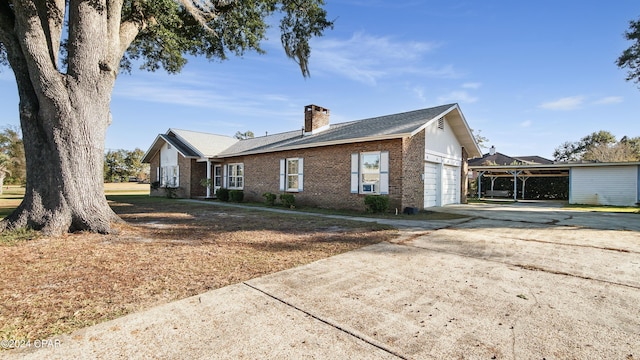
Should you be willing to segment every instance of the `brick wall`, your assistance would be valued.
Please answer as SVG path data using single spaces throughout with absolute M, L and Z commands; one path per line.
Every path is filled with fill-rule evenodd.
M 207 178 L 206 170 L 207 162 L 198 162 L 194 159 L 191 159 L 190 164 L 191 169 L 190 186 L 190 198 L 198 197 L 202 197 L 206 196 L 206 187 L 201 185 L 201 180 Z
M 191 165 L 192 159 L 186 158 L 178 153 L 179 182 L 179 187 L 175 194 L 179 198 L 190 198 L 191 196 L 192 177 L 191 174 Z
M 160 165 L 160 152 L 157 152 L 152 158 L 150 162 L 150 183 L 153 183 L 159 181 L 157 169 Z M 165 196 L 164 190 L 160 189 L 151 189 L 150 192 L 150 196 Z
M 403 175 L 402 184 L 403 182 L 402 203 L 403 207 L 415 207 L 420 209 L 424 209 L 424 182 L 422 178 L 424 171 L 425 145 L 425 130 L 422 130 L 421 132 L 412 137 L 403 139 L 403 146 L 405 155 L 402 169 Z
M 339 145 L 272 153 L 225 159 L 225 164 L 240 162 L 244 163 L 245 179 L 244 193 L 246 201 L 263 202 L 262 193 L 269 192 L 279 194 L 280 159 L 300 157 L 304 159 L 304 190 L 298 193 L 294 192 L 297 204 L 326 208 L 339 208 L 359 210 L 364 210 L 364 195 L 350 193 L 351 170 L 351 154 L 355 152 L 376 151 L 389 151 L 389 193 L 391 208 L 402 208 L 402 139 L 374 141 L 355 144 Z

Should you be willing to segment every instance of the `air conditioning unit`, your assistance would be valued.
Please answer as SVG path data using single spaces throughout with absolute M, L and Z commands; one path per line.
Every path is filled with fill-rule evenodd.
M 376 184 L 374 183 L 363 183 L 362 186 L 362 192 L 365 193 L 375 193 L 376 191 Z

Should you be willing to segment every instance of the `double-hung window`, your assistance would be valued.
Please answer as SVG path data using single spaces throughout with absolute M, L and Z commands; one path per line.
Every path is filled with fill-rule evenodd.
M 220 165 L 215 165 L 214 168 L 214 188 L 217 188 L 215 189 L 222 187 L 222 166 Z
M 303 158 L 289 158 L 285 159 L 280 159 L 280 191 L 295 192 L 299 192 L 303 190 Z
M 375 151 L 371 152 L 353 153 L 351 157 L 351 192 L 362 194 L 378 194 L 387 195 L 389 192 L 389 151 Z
M 233 164 L 227 164 L 227 188 L 232 189 L 243 189 L 244 183 L 244 171 L 242 163 L 237 163 Z
M 159 168 L 159 177 L 160 185 L 166 187 L 179 187 L 179 168 L 176 164 L 172 166 L 164 166 Z
M 380 190 L 380 152 L 369 152 L 360 154 L 360 193 L 378 194 Z

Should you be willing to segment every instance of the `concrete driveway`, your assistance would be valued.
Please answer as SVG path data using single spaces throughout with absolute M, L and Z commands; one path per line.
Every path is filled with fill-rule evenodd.
M 95 326 L 58 339 L 60 345 L 1 354 L 17 358 L 153 358 L 162 359 L 185 358 L 297 358 L 519 359 L 640 359 L 640 214 L 600 214 L 566 211 L 559 208 L 518 204 L 514 206 L 472 205 L 447 207 L 441 210 L 468 214 L 468 219 L 435 223 L 401 222 L 402 234 L 394 244 L 382 243 L 303 266 L 213 291 Z

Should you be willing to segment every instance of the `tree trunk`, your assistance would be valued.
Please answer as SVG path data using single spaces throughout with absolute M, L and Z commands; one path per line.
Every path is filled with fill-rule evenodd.
M 0 223 L 0 230 L 27 227 L 55 235 L 70 231 L 112 232 L 111 223 L 121 221 L 109 207 L 104 194 L 103 181 L 104 142 L 107 128 L 110 122 L 110 101 L 120 59 L 142 25 L 138 22 L 120 24 L 123 1 L 109 1 L 55 0 L 46 2 L 16 1 L 9 4 L 0 1 L 0 38 L 16 80 L 20 101 L 20 116 L 26 159 L 27 180 L 25 197 L 17 209 Z M 60 39 L 67 20 L 66 72 L 59 69 Z
M 111 222 L 121 221 L 108 205 L 104 193 L 103 177 L 104 143 L 110 115 L 109 108 L 111 89 L 113 82 L 108 77 L 90 87 L 69 83 L 63 93 L 41 93 L 26 99 L 21 98 L 21 120 L 26 158 L 27 180 L 24 200 L 14 213 L 7 217 L 0 226 L 4 228 L 14 228 L 27 227 L 52 234 L 85 230 L 102 233 L 112 232 Z M 26 104 L 39 104 L 35 108 Z

